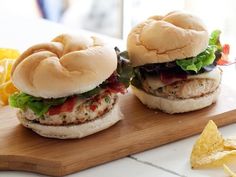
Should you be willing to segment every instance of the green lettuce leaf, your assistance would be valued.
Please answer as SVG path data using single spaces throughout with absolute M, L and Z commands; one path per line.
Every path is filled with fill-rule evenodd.
M 32 96 L 25 93 L 13 93 L 9 98 L 9 102 L 10 106 L 22 109 L 23 110 L 27 109 L 25 108 L 30 108 L 37 116 L 41 116 L 47 112 L 51 106 L 54 106 L 62 104 L 66 101 L 67 97 L 63 98 L 51 99 L 45 99 L 37 97 Z
M 222 49 L 222 47 L 220 41 L 220 37 L 221 31 L 219 30 L 214 30 L 211 34 L 209 40 L 209 44 L 210 46 L 214 45 L 218 48 L 216 49 L 221 51 Z
M 9 98 L 9 105 L 13 107 L 19 108 L 23 110 L 27 107 L 27 104 L 30 99 L 31 96 L 27 94 L 23 93 L 14 93 L 16 94 L 12 94 Z
M 203 67 L 209 65 L 213 63 L 215 59 L 215 53 L 217 49 L 216 46 L 212 45 L 212 46 L 209 45 L 206 50 L 201 53 L 195 57 L 187 59 L 182 60 L 178 60 L 177 59 L 176 64 L 181 67 L 182 70 L 187 71 L 195 71 L 197 73 Z
M 183 60 L 178 60 L 177 59 L 176 64 L 181 67 L 182 70 L 187 71 L 193 71 L 197 73 L 198 72 L 204 67 L 209 65 L 213 63 L 216 57 L 215 56 L 215 52 L 217 51 L 221 51 L 222 49 L 222 47 L 219 39 L 220 37 L 221 31 L 219 30 L 214 30 L 211 34 L 209 40 L 209 44 L 206 50 L 201 53 L 195 57 L 188 58 Z

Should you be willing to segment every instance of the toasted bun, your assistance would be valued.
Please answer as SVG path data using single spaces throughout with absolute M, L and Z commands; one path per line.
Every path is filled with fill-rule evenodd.
M 58 126 L 54 126 L 44 125 L 30 121 L 24 117 L 24 115 L 20 112 L 18 112 L 17 116 L 20 121 L 22 125 L 33 130 L 34 131 L 38 134 L 45 137 L 61 139 L 66 139 L 81 138 L 95 133 L 105 129 L 111 126 L 117 122 L 122 119 L 123 115 L 120 111 L 118 103 L 116 103 L 111 111 L 110 111 L 103 116 L 92 121 L 87 122 L 77 125 Z
M 12 72 L 12 80 L 15 86 L 21 91 L 37 97 L 50 98 L 55 98 L 78 94 L 91 90 L 100 84 L 105 80 L 113 73 L 117 66 L 117 58 L 114 49 L 106 45 L 99 39 L 95 37 L 75 36 L 65 34 L 57 37 L 50 42 L 41 44 L 35 45 L 28 49 L 18 58 L 13 67 Z
M 133 92 L 139 99 L 142 103 L 153 109 L 158 109 L 162 111 L 170 114 L 187 112 L 201 109 L 205 107 L 209 106 L 215 102 L 220 92 L 220 88 L 218 87 L 213 93 L 207 94 L 201 97 L 196 98 L 184 99 L 175 99 L 173 100 L 161 97 L 156 97 L 158 96 L 151 95 L 133 86 L 131 86 Z
M 134 67 L 147 64 L 156 63 L 161 63 L 174 61 L 178 59 L 183 59 L 188 57 L 192 57 L 197 55 L 206 49 L 208 44 L 208 33 L 204 25 L 201 20 L 194 16 L 186 13 L 180 12 L 173 12 L 163 16 L 155 16 L 151 17 L 145 21 L 133 28 L 128 37 L 127 44 L 127 48 L 129 55 L 130 60 L 131 60 Z

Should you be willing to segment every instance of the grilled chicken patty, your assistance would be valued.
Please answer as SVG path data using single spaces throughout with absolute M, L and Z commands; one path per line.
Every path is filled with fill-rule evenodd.
M 220 68 L 216 67 L 216 68 L 209 72 L 205 72 L 200 74 L 192 75 L 187 75 L 185 79 L 172 77 L 174 78 L 169 78 L 170 82 L 165 83 L 160 78 L 160 76 L 146 76 L 142 81 L 142 87 L 144 91 L 153 95 L 170 99 L 182 99 L 197 98 L 202 96 L 213 92 L 219 87 L 221 80 L 222 71 Z
M 154 95 L 162 97 L 166 97 L 170 99 L 185 99 L 199 97 L 212 92 L 216 90 L 218 88 L 219 84 L 218 82 L 212 79 L 191 79 L 187 80 L 183 80 L 177 81 L 169 85 L 164 86 L 157 89 L 153 89 L 147 85 L 143 85 L 145 86 L 143 87 L 145 91 Z
M 76 103 L 73 108 L 71 112 L 62 112 L 58 114 L 52 115 L 48 113 L 40 117 L 34 114 L 33 110 L 27 109 L 24 111 L 20 110 L 19 114 L 22 114 L 26 119 L 46 125 L 62 125 L 77 124 L 84 123 L 82 122 L 93 120 L 103 115 L 111 110 L 113 106 L 116 102 L 118 97 L 116 93 L 108 92 L 110 91 L 105 90 L 100 93 L 100 94 L 95 96 L 91 98 L 77 98 Z

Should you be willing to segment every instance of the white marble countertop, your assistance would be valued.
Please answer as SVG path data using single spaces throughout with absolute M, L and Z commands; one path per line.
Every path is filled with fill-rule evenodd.
M 133 176 L 138 177 L 146 176 L 144 177 L 175 177 L 179 176 L 198 177 L 224 177 L 225 175 L 222 168 L 206 170 L 192 170 L 190 167 L 189 159 L 192 147 L 198 135 L 172 143 L 147 151 L 118 160 L 94 167 L 74 174 L 68 175 L 70 177 L 102 177 L 106 176 L 119 177 Z M 65 32 L 80 33 L 87 33 L 89 32 L 71 30 L 57 24 L 42 20 L 34 20 L 26 19 L 23 21 L 12 17 L 12 19 L 0 17 L 0 22 L 1 26 L 0 33 L 0 47 L 7 47 L 16 48 L 23 50 L 33 44 L 50 40 L 58 34 Z M 40 174 L 16 171 L 0 171 L 0 177 L 18 177 L 41 176 L 45 176 Z M 225 137 L 236 136 L 236 124 L 232 124 L 219 129 Z M 122 49 L 124 49 L 124 43 L 123 41 L 106 37 L 109 42 L 120 47 Z M 236 166 L 232 169 L 236 170 Z

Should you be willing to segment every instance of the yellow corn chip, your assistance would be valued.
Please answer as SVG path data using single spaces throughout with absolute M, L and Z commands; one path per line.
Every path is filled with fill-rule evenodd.
M 233 177 L 236 177 L 236 173 L 235 175 L 225 164 L 229 162 L 236 161 L 236 139 L 224 139 L 221 134 L 218 130 L 216 125 L 215 124 L 212 120 L 210 120 L 204 129 L 202 133 L 195 143 L 191 154 L 190 160 L 192 168 L 206 168 L 217 167 L 223 165 L 226 173 Z
M 223 163 L 224 172 L 230 176 L 231 177 L 236 177 L 236 173 L 233 172 L 229 167 L 224 164 Z
M 9 81 L 5 83 L 0 86 L 0 104 L 3 105 L 7 105 L 8 103 L 8 97 L 13 93 L 18 91 L 14 85 L 13 85 L 11 80 L 9 80 Z
M 15 58 L 19 57 L 20 53 L 18 50 L 6 48 L 0 48 L 0 60 L 3 59 L 8 58 L 13 59 L 17 59 Z
M 7 105 L 8 103 L 8 97 L 17 90 L 12 83 L 10 79 L 11 71 L 14 63 L 17 57 L 19 57 L 20 53 L 17 50 L 13 49 L 0 48 L 0 105 Z
M 209 168 L 222 166 L 222 164 L 227 163 L 231 161 L 235 160 L 236 156 L 236 150 L 232 150 L 228 151 L 221 151 L 213 153 L 211 155 L 203 157 L 202 158 L 197 160 L 194 168 Z
M 7 75 L 8 61 L 6 60 L 0 60 L 0 85 L 4 83 L 7 79 Z
M 208 160 L 201 160 L 203 159 L 210 156 L 212 154 L 216 152 L 223 151 L 224 149 L 224 141 L 222 136 L 218 130 L 216 125 L 215 124 L 212 120 L 210 120 L 204 129 L 202 133 L 198 139 L 193 147 L 190 160 L 192 168 L 196 168 L 200 167 L 205 164 L 211 162 Z M 203 161 L 207 161 L 203 163 L 202 164 Z
M 224 149 L 231 150 L 236 150 L 236 139 L 225 139 L 224 142 Z
M 224 140 L 221 134 L 218 130 L 216 125 L 215 124 L 212 120 L 210 120 L 197 140 L 193 148 L 190 160 L 192 168 L 204 168 L 215 167 L 223 165 L 223 164 L 236 159 L 236 141 L 232 139 L 228 139 Z
M 10 79 L 11 70 L 15 61 L 15 59 L 4 59 L 0 60 L 0 85 L 4 83 L 5 82 L 9 81 Z

